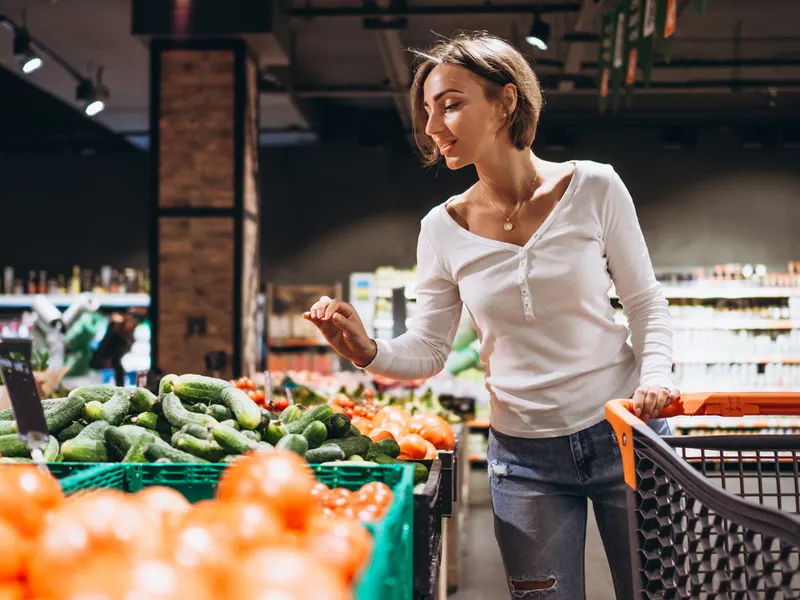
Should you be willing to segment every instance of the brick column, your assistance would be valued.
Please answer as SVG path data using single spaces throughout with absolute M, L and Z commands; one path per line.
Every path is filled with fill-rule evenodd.
M 153 329 L 152 354 L 154 367 L 174 373 L 204 372 L 206 352 L 223 351 L 229 356 L 226 378 L 253 373 L 259 364 L 256 316 L 260 272 L 257 66 L 242 39 L 188 40 L 156 40 L 151 40 L 151 149 L 153 176 L 150 262 L 152 274 L 151 320 Z

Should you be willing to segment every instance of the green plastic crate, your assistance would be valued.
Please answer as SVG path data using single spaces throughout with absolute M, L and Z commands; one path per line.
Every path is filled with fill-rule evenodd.
M 69 463 L 49 463 L 48 467 L 53 474 L 60 479 L 60 483 L 65 493 L 69 494 L 96 488 L 111 488 L 121 490 L 126 490 L 126 471 L 123 465 L 113 464 Z M 67 474 L 62 479 L 57 473 L 62 470 Z
M 371 563 L 361 577 L 356 592 L 356 600 L 412 600 L 413 589 L 413 465 L 356 466 L 310 465 L 316 478 L 330 487 L 344 487 L 354 491 L 370 481 L 380 481 L 392 488 L 394 496 L 393 502 L 383 519 L 367 526 L 374 538 L 374 549 Z M 113 488 L 133 492 L 149 486 L 166 486 L 181 492 L 191 503 L 214 497 L 218 480 L 227 465 L 211 464 L 103 464 L 81 469 L 77 469 L 60 481 L 67 494 L 97 488 Z

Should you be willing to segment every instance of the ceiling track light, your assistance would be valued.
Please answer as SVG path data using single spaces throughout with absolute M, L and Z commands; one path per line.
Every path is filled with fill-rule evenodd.
M 533 23 L 529 32 L 525 39 L 531 45 L 540 50 L 544 51 L 548 50 L 550 34 L 550 25 L 541 19 L 541 14 L 535 14 Z
M 102 67 L 97 70 L 96 80 L 94 82 L 89 78 L 82 78 L 79 82 L 76 88 L 76 100 L 83 104 L 85 115 L 92 117 L 102 112 L 105 108 L 105 103 L 110 95 L 108 88 L 102 84 Z
M 32 48 L 30 36 L 27 29 L 24 27 L 16 30 L 13 41 L 13 54 L 23 73 L 29 74 L 40 68 L 43 64 L 42 60 Z

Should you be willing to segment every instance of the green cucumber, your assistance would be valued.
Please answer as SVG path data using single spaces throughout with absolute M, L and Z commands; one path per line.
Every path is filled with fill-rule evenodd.
M 96 421 L 89 424 L 75 437 L 95 441 L 104 441 L 105 430 L 110 427 L 110 423 L 100 420 L 102 421 Z
M 238 423 L 233 419 L 230 419 L 220 422 L 221 425 L 223 425 L 234 428 L 235 430 L 239 431 L 241 428 Z
M 227 454 L 215 440 L 202 440 L 188 434 L 182 433 L 177 433 L 177 438 L 174 444 L 175 448 L 211 462 L 215 462 L 219 460 Z
M 159 423 L 159 415 L 151 412 L 141 412 L 141 413 L 130 418 L 130 424 L 138 426 L 155 431 Z
M 0 421 L 0 435 L 9 435 L 7 434 L 17 433 L 17 426 L 16 421 L 11 420 L 9 421 Z
M 259 432 L 255 430 L 241 430 L 241 434 L 255 442 L 261 442 L 262 438 Z
M 301 433 L 313 422 L 317 421 L 325 425 L 330 421 L 335 413 L 330 405 L 323 404 L 314 407 L 307 411 L 299 418 L 286 425 L 286 429 L 289 434 Z
M 427 481 L 429 474 L 428 468 L 424 464 L 397 459 L 383 454 L 377 454 L 372 457 L 373 461 L 381 465 L 404 464 L 414 464 L 414 485 L 425 482 Z
M 58 441 L 62 443 L 69 439 L 73 438 L 80 434 L 86 426 L 86 423 L 82 421 L 74 421 L 73 423 L 56 434 Z
M 159 439 L 150 445 L 144 452 L 146 459 L 152 462 L 164 462 L 164 459 L 174 463 L 207 463 L 208 461 L 173 447 Z
M 340 448 L 346 457 L 356 455 L 365 456 L 368 454 L 370 446 L 373 442 L 367 436 L 359 435 L 361 436 L 341 439 L 327 440 L 323 442 L 323 446 L 331 445 L 335 445 Z
M 55 462 L 59 454 L 60 450 L 60 446 L 58 441 L 54 435 L 50 435 L 46 446 L 43 452 L 43 458 L 45 462 Z
M 258 442 L 248 438 L 244 433 L 225 426 L 220 425 L 213 428 L 211 432 L 215 441 L 229 454 L 243 454 L 247 452 L 258 448 Z
M 393 458 L 397 458 L 401 452 L 399 444 L 393 439 L 388 439 L 375 443 L 370 449 L 368 459 L 377 454 L 383 454 Z
M 309 449 L 307 439 L 299 434 L 288 434 L 281 438 L 275 446 L 276 449 L 281 450 L 289 450 L 294 452 L 304 458 Z
M 266 442 L 262 441 L 257 443 L 257 451 L 262 452 L 270 452 L 274 450 L 274 446 Z
M 182 427 L 179 431 L 179 433 L 187 434 L 198 439 L 205 440 L 211 439 L 210 429 L 206 427 L 195 424 L 187 424 Z
M 119 430 L 135 440 L 143 436 L 154 441 L 161 438 L 156 433 L 149 429 L 135 425 L 123 425 L 118 427 Z
M 286 425 L 300 418 L 303 414 L 303 409 L 298 405 L 291 405 L 282 411 L 280 417 L 280 421 L 285 425 Z
M 124 463 L 143 463 L 148 462 L 145 453 L 153 441 L 144 436 L 142 436 L 137 439 L 124 456 L 121 462 Z
M 262 436 L 263 440 L 275 446 L 283 437 L 287 435 L 287 432 L 284 425 L 279 422 L 271 422 Z
M 101 412 L 103 420 L 114 426 L 121 425 L 125 417 L 129 412 L 131 408 L 130 394 L 125 392 L 121 392 L 112 397 L 110 400 L 103 404 Z
M 104 420 L 102 414 L 102 410 L 103 404 L 97 401 L 89 401 L 84 405 L 83 412 L 83 416 L 85 420 L 91 423 L 92 422 Z
M 102 384 L 93 384 L 76 388 L 69 393 L 68 397 L 81 396 L 87 403 L 94 401 L 102 403 L 108 402 L 115 395 L 119 392 L 124 392 L 125 388 Z
M 207 408 L 209 406 L 201 402 L 194 403 L 188 402 L 182 402 L 185 409 L 190 412 L 198 414 L 207 414 Z
M 162 404 L 164 415 L 169 422 L 173 427 L 180 428 L 188 424 L 195 424 L 209 427 L 213 427 L 219 424 L 214 418 L 204 414 L 200 414 L 189 412 L 183 405 L 177 395 L 173 393 L 169 393 L 164 398 Z
M 19 436 L 15 433 L 0 436 L 0 456 L 15 458 L 20 457 L 30 457 L 30 453 L 25 443 L 21 441 Z
M 51 408 L 53 408 L 63 403 L 67 398 L 56 398 L 54 399 L 46 399 L 41 401 L 42 406 L 45 411 Z M 12 406 L 1 411 L 0 412 L 0 421 L 5 421 L 14 420 L 15 417 Z
M 72 439 L 65 441 L 61 448 L 61 453 L 67 462 L 108 462 L 108 455 L 105 443 L 91 438 L 80 435 Z
M 314 464 L 319 463 L 323 463 L 343 460 L 346 458 L 343 451 L 337 445 L 325 445 L 318 448 L 310 449 L 306 454 L 306 460 L 310 463 Z
M 134 389 L 130 396 L 130 406 L 133 411 L 140 413 L 150 411 L 157 402 L 157 397 L 151 392 L 148 389 L 139 387 Z
M 44 413 L 49 433 L 56 433 L 69 426 L 82 416 L 85 404 L 85 400 L 80 396 L 73 396 L 54 406 L 44 409 Z
M 230 409 L 225 406 L 218 404 L 211 404 L 206 407 L 205 413 L 221 422 L 228 420 L 233 418 L 233 413 Z
M 317 448 L 327 439 L 327 430 L 326 425 L 319 421 L 313 421 L 302 431 L 302 434 L 307 440 L 310 449 Z
M 172 392 L 182 400 L 202 401 L 207 404 L 214 402 L 219 404 L 220 394 L 222 390 L 233 386 L 227 381 L 220 379 L 200 375 L 186 374 L 178 377 L 172 381 Z
M 128 435 L 115 426 L 111 426 L 105 430 L 104 435 L 107 451 L 112 459 L 121 461 L 135 441 L 133 437 Z
M 222 464 L 230 464 L 241 457 L 241 455 L 239 454 L 230 454 L 225 456 L 221 459 L 218 462 Z
M 0 460 L 0 464 L 33 464 L 34 461 L 32 459 L 23 457 L 2 457 Z
M 353 424 L 351 422 L 349 430 L 343 437 L 346 438 L 354 437 L 358 437 L 362 435 L 360 430 Z
M 232 411 L 234 417 L 242 429 L 254 430 L 261 424 L 261 414 L 260 407 L 243 391 L 233 386 L 229 386 L 221 390 L 219 396 L 222 404 Z
M 175 374 L 168 374 L 163 376 L 159 383 L 158 394 L 160 396 L 164 395 L 173 391 L 172 384 L 179 377 Z
M 326 426 L 328 438 L 343 438 L 348 432 L 350 430 L 351 422 L 347 415 L 340 413 L 335 413 Z

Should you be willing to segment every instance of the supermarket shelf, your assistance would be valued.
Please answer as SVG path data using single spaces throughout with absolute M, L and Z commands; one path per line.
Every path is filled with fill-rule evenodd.
M 149 307 L 150 303 L 150 298 L 149 294 L 140 293 L 132 294 L 106 294 L 101 293 L 93 295 L 98 299 L 101 307 L 117 307 L 124 308 Z M 0 295 L 0 307 L 19 308 L 30 308 L 32 304 L 34 295 Z M 65 307 L 70 305 L 80 296 L 72 294 L 60 294 L 56 295 L 45 295 L 54 305 L 61 307 Z
M 718 357 L 712 358 L 677 358 L 673 360 L 673 364 L 771 364 L 775 363 L 780 364 L 800 364 L 800 356 L 783 356 L 777 355 L 775 356 L 768 356 L 752 358 L 722 358 Z
M 758 298 L 786 298 L 794 296 L 800 296 L 800 287 L 765 287 L 721 286 L 708 285 L 704 286 L 662 286 L 665 297 L 669 299 L 735 299 Z M 618 295 L 613 291 L 608 294 L 612 298 L 618 299 Z
M 672 325 L 675 330 L 783 330 L 800 329 L 800 320 L 784 319 L 775 320 L 761 319 L 730 319 L 708 318 L 706 319 L 672 319 Z M 614 320 L 620 324 L 627 325 L 627 321 L 623 316 L 619 316 Z

